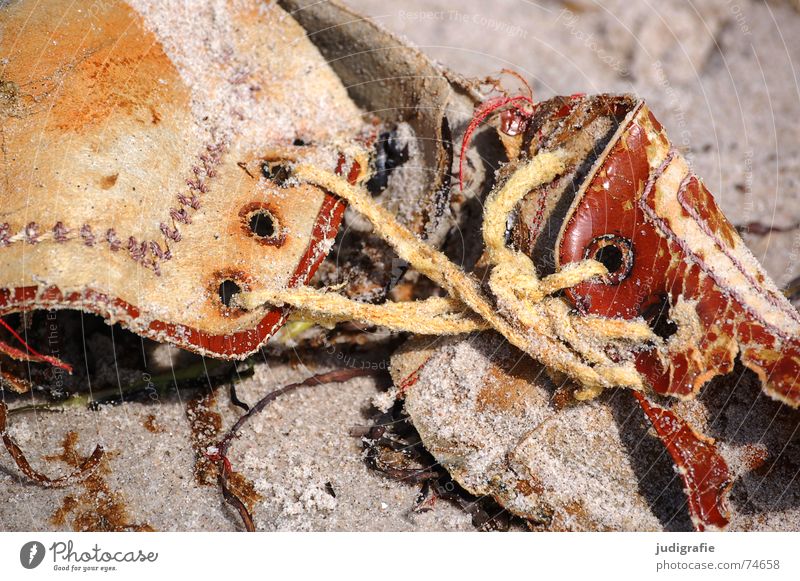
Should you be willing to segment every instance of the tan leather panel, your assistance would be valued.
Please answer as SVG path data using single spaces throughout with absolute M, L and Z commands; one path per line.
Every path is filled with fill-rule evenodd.
M 342 208 L 323 192 L 308 186 L 282 188 L 260 174 L 261 159 L 299 138 L 312 145 L 299 152 L 332 172 L 339 162 L 339 151 L 351 150 L 362 130 L 362 116 L 301 27 L 278 7 L 255 1 L 237 2 L 218 0 L 190 7 L 169 2 L 13 2 L 0 11 L 0 53 L 8 59 L 1 67 L 2 171 L 0 178 L 0 289 L 8 289 L 0 300 L 0 312 L 39 306 L 78 306 L 117 318 L 137 332 L 213 354 L 209 341 L 194 346 L 193 334 L 257 333 L 246 341 L 251 352 L 266 331 L 263 312 L 242 313 L 226 308 L 219 299 L 219 283 L 229 278 L 243 288 L 302 283 L 310 276 L 335 231 Z M 266 243 L 248 231 L 244 214 L 255 205 L 268 208 L 281 244 Z M 270 314 L 276 324 L 281 313 Z

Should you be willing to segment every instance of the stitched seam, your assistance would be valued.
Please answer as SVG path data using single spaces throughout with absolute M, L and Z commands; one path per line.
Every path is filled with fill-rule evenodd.
M 692 218 L 706 235 L 713 240 L 717 249 L 725 255 L 748 282 L 754 292 L 766 298 L 767 302 L 794 320 L 800 322 L 800 315 L 794 308 L 789 308 L 770 292 L 763 291 L 759 283 L 747 270 L 738 258 L 728 248 L 695 209 L 684 197 L 690 181 L 698 179 L 691 173 L 684 178 L 680 186 L 677 195 L 677 199 L 681 206 Z M 699 183 L 697 187 L 703 187 Z
M 716 285 L 723 289 L 736 299 L 743 308 L 761 324 L 769 329 L 782 340 L 791 339 L 785 332 L 766 321 L 756 310 L 751 307 L 737 291 L 728 288 L 703 259 L 692 251 L 684 241 L 677 236 L 662 218 L 658 216 L 648 203 L 648 199 L 652 196 L 655 188 L 655 183 L 675 156 L 677 152 L 672 148 L 663 162 L 655 171 L 651 173 L 639 202 L 640 207 L 648 218 L 656 224 L 667 237 L 678 245 L 698 266 L 703 272 L 713 280 Z M 687 175 L 692 176 L 691 172 Z
M 159 228 L 163 236 L 163 249 L 160 241 L 150 240 L 139 241 L 136 237 L 130 236 L 125 240 L 119 236 L 114 228 L 109 228 L 102 232 L 96 232 L 88 222 L 72 229 L 59 220 L 51 228 L 43 227 L 33 220 L 16 233 L 12 233 L 8 223 L 0 223 L 0 249 L 16 243 L 27 243 L 33 245 L 46 242 L 64 243 L 75 240 L 82 240 L 85 246 L 94 247 L 105 243 L 112 252 L 116 252 L 124 248 L 132 260 L 153 271 L 157 276 L 161 276 L 161 264 L 173 258 L 169 242 L 176 243 L 182 239 L 180 225 L 188 225 L 192 223 L 192 215 L 201 208 L 200 195 L 209 192 L 209 181 L 216 176 L 225 149 L 222 143 L 207 145 L 205 152 L 198 156 L 199 163 L 192 167 L 193 178 L 185 180 L 189 191 L 177 194 L 177 204 L 169 209 L 170 223 L 161 222 Z

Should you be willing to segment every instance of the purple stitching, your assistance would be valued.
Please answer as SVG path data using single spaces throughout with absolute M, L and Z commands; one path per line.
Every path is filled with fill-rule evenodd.
M 752 308 L 737 291 L 728 288 L 725 284 L 701 257 L 695 254 L 681 238 L 677 236 L 662 218 L 656 214 L 655 210 L 649 206 L 648 200 L 652 195 L 656 182 L 676 155 L 675 149 L 670 149 L 666 158 L 655 172 L 651 172 L 645 187 L 639 200 L 639 205 L 645 214 L 666 236 L 677 244 L 699 267 L 709 277 L 720 287 L 733 296 L 743 308 L 747 311 L 764 326 L 770 329 L 782 340 L 791 339 L 784 332 L 766 321 L 761 314 Z M 694 177 L 690 170 L 679 186 L 683 186 L 688 177 Z
M 196 191 L 202 193 L 207 193 L 207 187 L 205 183 L 199 178 L 192 180 L 186 180 L 186 184 L 191 190 Z
M 90 247 L 94 246 L 96 242 L 96 238 L 92 231 L 91 226 L 85 223 L 80 230 L 80 236 L 84 241 L 85 245 Z
M 223 143 L 206 145 L 206 151 L 198 156 L 202 167 L 196 165 L 191 168 L 195 178 L 186 180 L 190 193 L 178 193 L 177 198 L 180 208 L 171 207 L 169 211 L 173 222 L 172 227 L 165 223 L 160 223 L 160 229 L 166 240 L 178 242 L 182 237 L 177 224 L 192 224 L 190 210 L 195 211 L 201 209 L 201 202 L 198 194 L 208 193 L 208 180 L 218 175 L 216 169 L 221 162 L 225 147 Z M 163 253 L 167 261 L 172 255 L 167 244 L 167 251 Z M 162 260 L 157 253 L 153 253 L 155 257 L 155 262 Z M 155 247 L 151 246 L 151 250 Z
M 39 235 L 38 231 L 39 227 L 35 222 L 30 222 L 24 229 L 24 234 L 26 242 L 33 245 L 37 243 Z
M 126 247 L 132 260 L 153 270 L 155 274 L 160 276 L 161 272 L 160 262 L 171 260 L 173 256 L 168 241 L 181 242 L 182 236 L 177 224 L 192 224 L 191 213 L 201 208 L 201 201 L 198 194 L 206 194 L 209 189 L 208 180 L 217 175 L 217 168 L 221 162 L 225 149 L 225 143 L 206 145 L 205 151 L 199 155 L 200 165 L 191 166 L 195 177 L 186 181 L 189 191 L 176 195 L 180 208 L 171 207 L 169 211 L 173 222 L 171 226 L 166 223 L 160 223 L 159 228 L 164 238 L 164 249 L 158 241 L 138 241 L 135 237 L 129 236 Z M 114 228 L 109 228 L 99 239 L 89 224 L 83 224 L 77 233 L 73 233 L 61 220 L 52 227 L 52 237 L 59 244 L 79 237 L 87 247 L 96 246 L 98 242 L 105 240 L 111 251 L 115 252 L 123 248 L 123 243 Z M 0 223 L 0 247 L 8 246 L 13 242 L 25 240 L 28 244 L 36 244 L 42 241 L 42 233 L 39 225 L 35 222 L 31 222 L 25 226 L 20 234 L 12 236 L 9 223 Z M 148 254 L 152 256 L 152 260 L 147 260 Z
M 121 240 L 117 236 L 115 229 L 111 228 L 106 231 L 106 241 L 108 242 L 110 250 L 114 252 L 118 251 L 122 244 Z
M 188 213 L 184 207 L 179 210 L 175 208 L 170 208 L 170 216 L 174 221 L 179 222 L 186 224 L 191 224 L 191 219 Z
M 57 242 L 62 243 L 68 241 L 69 229 L 62 223 L 64 222 L 59 221 L 54 225 L 52 230 L 54 238 Z
M 149 241 L 149 245 L 151 253 L 161 260 L 165 259 L 166 253 L 163 251 L 158 243 L 154 241 Z M 169 250 L 166 251 L 169 252 Z
M 179 193 L 177 199 L 182 208 L 170 208 L 171 225 L 161 222 L 159 228 L 164 237 L 165 251 L 157 241 L 144 241 L 140 243 L 133 237 L 128 238 L 128 250 L 132 258 L 146 267 L 152 268 L 156 275 L 161 275 L 160 261 L 169 260 L 173 257 L 168 241 L 179 242 L 182 236 L 177 223 L 191 224 L 191 216 L 187 208 L 193 211 L 200 210 L 201 204 L 198 194 L 208 193 L 208 180 L 217 176 L 217 169 L 227 148 L 224 142 L 206 145 L 205 150 L 198 157 L 202 166 L 192 165 L 192 172 L 195 177 L 186 181 L 191 194 Z M 233 69 L 228 81 L 232 86 L 245 83 L 251 75 L 245 66 L 239 66 Z M 61 222 L 57 222 L 52 229 L 54 241 L 61 243 L 69 240 L 70 230 Z M 105 233 L 104 238 L 112 252 L 118 251 L 123 244 L 114 229 L 110 228 Z M 89 224 L 84 224 L 80 230 L 80 236 L 87 246 L 94 246 L 98 241 Z M 0 227 L 0 247 L 8 246 L 13 241 L 8 223 L 2 223 Z M 32 244 L 39 241 L 38 225 L 30 223 L 25 231 L 26 239 Z M 226 60 L 234 57 L 234 51 L 229 45 L 222 49 Z M 242 112 L 232 108 L 230 114 L 241 120 L 245 118 Z M 154 258 L 151 262 L 146 260 L 148 249 Z M 253 86 L 249 89 L 256 92 L 261 87 Z M 211 128 L 211 135 L 215 134 L 215 128 Z
M 182 239 L 180 231 L 176 228 L 170 229 L 168 225 L 164 223 L 160 223 L 160 229 L 165 238 L 178 242 Z
M 190 196 L 186 196 L 185 194 L 178 194 L 178 199 L 181 204 L 189 207 L 197 211 L 200 207 L 200 202 L 198 198 L 195 193 Z
M 145 242 L 139 243 L 135 237 L 131 236 L 128 240 L 128 244 L 127 247 L 132 259 L 136 262 L 143 262 L 147 249 L 147 243 Z
M 708 224 L 685 198 L 686 190 L 694 179 L 698 184 L 698 188 L 704 187 L 697 177 L 690 173 L 680 184 L 677 194 L 677 199 L 681 206 L 694 220 L 705 234 L 714 241 L 715 247 L 729 259 L 749 283 L 754 292 L 766 298 L 767 302 L 782 311 L 788 316 L 800 323 L 800 314 L 793 308 L 782 302 L 770 292 L 765 291 L 754 277 L 749 273 L 745 267 L 712 230 Z

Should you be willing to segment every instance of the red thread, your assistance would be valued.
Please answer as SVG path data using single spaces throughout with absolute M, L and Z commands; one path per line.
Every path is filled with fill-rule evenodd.
M 466 130 L 462 143 L 459 162 L 459 181 L 460 189 L 463 190 L 463 164 L 467 148 L 472 135 L 485 118 L 497 110 L 509 105 L 519 113 L 523 117 L 529 118 L 533 115 L 533 111 L 526 110 L 525 105 L 528 105 L 535 110 L 536 105 L 532 98 L 524 95 L 520 95 L 512 97 L 502 96 L 493 98 L 486 101 L 477 106 L 475 113 Z
M 211 453 L 206 451 L 202 454 L 211 461 L 214 462 L 222 462 L 225 472 L 229 473 L 233 472 L 232 465 L 227 457 L 223 455 L 218 452 Z
M 49 363 L 53 366 L 66 370 L 70 375 L 72 372 L 72 367 L 56 358 L 41 354 L 28 345 L 24 339 L 0 317 L 0 325 L 4 328 L 18 341 L 25 347 L 32 359 Z

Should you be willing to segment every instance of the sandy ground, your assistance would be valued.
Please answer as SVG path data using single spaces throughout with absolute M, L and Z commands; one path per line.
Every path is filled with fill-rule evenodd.
M 241 530 L 240 518 L 224 503 L 214 478 L 195 478 L 195 453 L 186 408 L 193 407 L 188 399 L 170 398 L 155 404 L 129 404 L 104 408 L 98 412 L 69 410 L 68 427 L 61 415 L 53 422 L 51 413 L 14 419 L 11 433 L 24 450 L 41 450 L 45 454 L 62 455 L 65 428 L 78 434 L 76 452 L 86 456 L 98 442 L 109 451 L 98 478 L 61 490 L 44 489 L 21 480 L 5 456 L 0 471 L 0 481 L 6 501 L 0 503 L 0 527 L 4 530 L 72 530 L 90 522 L 89 527 L 103 529 L 148 527 L 158 530 Z M 368 469 L 362 458 L 361 440 L 348 434 L 352 427 L 365 425 L 371 399 L 377 393 L 375 383 L 368 377 L 343 384 L 324 386 L 286 396 L 267 409 L 231 447 L 231 463 L 251 481 L 256 502 L 252 515 L 261 530 L 472 530 L 470 516 L 443 502 L 434 512 L 411 513 L 419 488 L 383 478 Z M 239 384 L 238 396 L 251 404 L 266 392 L 325 368 L 324 361 L 311 367 L 267 363 L 258 366 L 255 376 Z M 230 426 L 242 411 L 231 405 L 224 387 L 213 401 L 203 401 L 203 416 L 219 412 L 224 426 Z M 44 462 L 32 456 L 32 463 L 51 474 L 70 470 L 64 462 Z
M 736 0 L 638 2 L 571 0 L 566 2 L 409 0 L 389 4 L 375 0 L 351 0 L 349 4 L 463 75 L 483 76 L 511 67 L 531 79 L 537 98 L 580 92 L 631 91 L 645 96 L 676 144 L 682 147 L 733 223 L 756 221 L 783 227 L 800 222 L 800 147 L 800 86 L 795 68 L 800 61 L 800 16 L 789 2 Z M 105 407 L 99 411 L 71 410 L 65 414 L 25 414 L 12 417 L 11 432 L 24 450 L 36 450 L 30 461 L 49 473 L 67 473 L 71 456 L 63 451 L 66 430 L 76 432 L 75 450 L 85 457 L 98 441 L 108 449 L 107 460 L 92 480 L 59 491 L 40 488 L 21 479 L 7 454 L 0 455 L 0 530 L 70 530 L 74 528 L 151 528 L 161 530 L 240 530 L 240 518 L 226 505 L 212 479 L 196 472 L 191 422 L 190 399 L 209 390 L 195 390 L 152 403 Z M 259 530 L 475 530 L 470 516 L 450 502 L 438 502 L 431 512 L 412 512 L 420 487 L 387 479 L 366 467 L 361 441 L 348 433 L 353 426 L 367 425 L 373 399 L 383 392 L 371 379 L 363 378 L 343 384 L 318 387 L 285 396 L 256 418 L 232 447 L 231 460 L 249 481 L 254 517 Z M 267 360 L 257 364 L 254 376 L 239 384 L 239 398 L 251 403 L 273 388 L 342 363 L 344 353 L 336 349 L 299 364 Z M 781 287 L 800 274 L 800 229 L 762 237 L 746 236 L 747 242 Z M 226 427 L 240 414 L 223 387 L 201 414 L 215 432 L 215 413 Z M 357 358 L 346 361 L 358 367 L 363 361 Z

